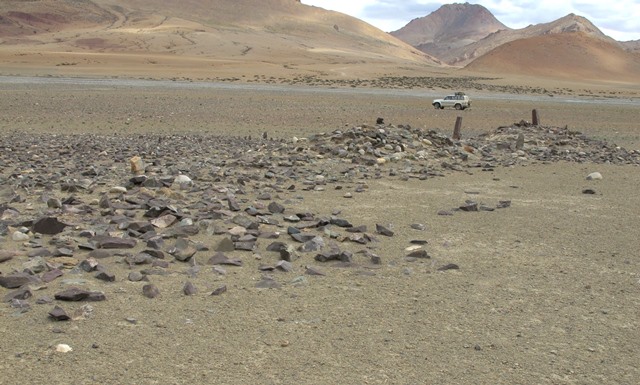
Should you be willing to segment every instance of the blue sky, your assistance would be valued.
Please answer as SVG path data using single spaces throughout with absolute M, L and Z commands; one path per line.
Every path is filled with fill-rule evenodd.
M 616 0 L 612 1 L 592 0 L 489 0 L 472 2 L 474 4 L 481 4 L 491 12 L 501 22 L 511 28 L 523 28 L 531 24 L 545 23 L 550 22 L 572 13 L 585 17 L 606 34 L 619 41 L 636 40 L 640 39 L 640 0 Z M 401 28 L 413 19 L 425 16 L 438 9 L 441 5 L 455 3 L 451 1 L 423 0 L 409 0 L 405 1 L 387 0 L 302 0 L 303 4 L 316 6 L 354 16 L 371 24 L 386 32 L 394 31 Z

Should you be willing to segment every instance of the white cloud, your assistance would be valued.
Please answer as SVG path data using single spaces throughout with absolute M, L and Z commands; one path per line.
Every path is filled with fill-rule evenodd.
M 612 1 L 592 0 L 573 0 L 569 1 L 553 0 L 481 0 L 473 3 L 484 5 L 499 21 L 511 28 L 523 28 L 531 24 L 546 23 L 550 22 L 572 13 L 586 17 L 606 34 L 618 40 L 635 40 L 640 39 L 640 2 L 636 0 L 618 0 Z M 385 31 L 393 31 L 401 28 L 414 18 L 426 16 L 444 4 L 453 3 L 453 1 L 431 0 L 410 0 L 406 1 L 388 0 L 302 0 L 303 4 L 312 5 L 348 14 L 363 20 Z

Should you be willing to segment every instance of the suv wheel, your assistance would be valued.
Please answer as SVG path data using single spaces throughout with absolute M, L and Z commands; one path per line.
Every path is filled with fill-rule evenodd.
M 433 105 L 435 109 L 441 109 L 441 107 L 440 103 L 434 103 Z
M 462 110 L 462 105 L 460 103 L 456 103 L 458 104 L 454 104 L 456 105 L 454 106 L 456 110 Z

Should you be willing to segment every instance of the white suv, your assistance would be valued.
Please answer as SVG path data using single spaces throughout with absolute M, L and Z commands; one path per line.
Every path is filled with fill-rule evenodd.
M 442 99 L 437 99 L 433 100 L 432 104 L 435 109 L 443 109 L 446 107 L 453 107 L 457 110 L 463 110 L 471 106 L 471 102 L 466 94 L 462 92 L 457 92 L 453 95 L 449 95 Z

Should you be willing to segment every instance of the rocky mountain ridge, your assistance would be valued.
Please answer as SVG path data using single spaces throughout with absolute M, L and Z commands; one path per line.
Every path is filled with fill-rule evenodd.
M 498 21 L 490 11 L 481 5 L 465 3 L 466 4 L 446 4 L 427 16 L 412 20 L 404 27 L 390 34 L 426 53 L 438 57 L 447 58 L 449 51 L 461 48 L 478 41 L 493 33 L 503 30 L 511 30 L 506 26 Z
M 624 49 L 632 44 L 624 45 L 607 36 L 586 18 L 574 14 L 570 14 L 555 21 L 533 25 L 520 29 L 512 29 L 499 22 L 492 13 L 481 5 L 465 3 L 444 5 L 427 16 L 413 20 L 404 27 L 391 33 L 393 35 L 422 51 L 438 58 L 451 65 L 463 66 L 492 50 L 502 45 L 515 40 L 547 35 L 578 32 L 586 34 L 594 38 L 607 41 L 611 44 Z
M 484 7 L 466 3 L 444 5 L 436 11 L 425 17 L 414 20 L 401 29 L 391 34 L 452 66 L 464 67 L 468 70 L 491 73 L 509 73 L 519 75 L 566 78 L 577 77 L 581 79 L 606 79 L 626 82 L 640 80 L 640 57 L 637 42 L 618 42 L 605 34 L 589 20 L 576 14 L 570 14 L 555 21 L 533 25 L 520 29 L 511 29 L 503 25 Z

